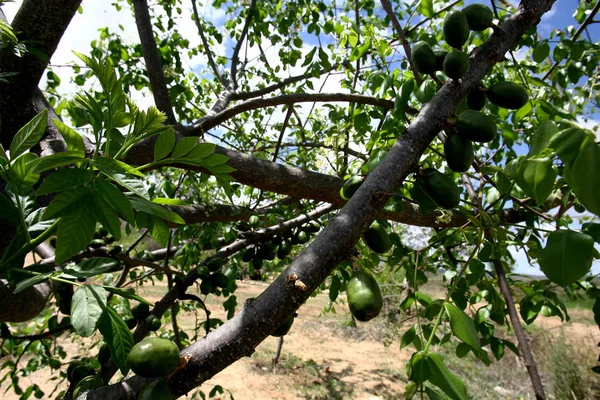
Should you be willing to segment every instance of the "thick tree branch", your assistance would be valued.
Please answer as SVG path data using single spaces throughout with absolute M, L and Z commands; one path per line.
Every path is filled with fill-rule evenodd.
M 154 38 L 147 0 L 133 0 L 132 2 L 134 9 L 136 23 L 146 67 L 156 106 L 161 111 L 167 116 L 167 120 L 169 124 L 176 124 L 175 116 L 171 104 L 169 92 L 165 79 L 158 49 Z
M 478 83 L 541 15 L 549 9 L 554 0 L 528 1 L 492 35 L 489 40 L 474 51 L 470 69 L 460 83 L 455 80 L 447 82 L 430 102 L 426 104 L 404 134 L 400 137 L 379 166 L 373 171 L 347 204 L 325 229 L 261 295 L 245 304 L 244 308 L 233 318 L 204 338 L 184 350 L 183 355 L 187 360 L 186 365 L 170 378 L 170 385 L 175 397 L 184 395 L 240 358 L 252 354 L 257 345 L 261 342 L 296 311 L 347 254 L 378 213 L 382 210 L 388 199 L 383 193 L 392 193 L 414 169 L 421 155 L 470 89 Z M 136 386 L 134 377 L 121 383 L 89 392 L 86 398 L 131 398 L 126 388 Z M 170 291 L 156 307 L 169 305 L 168 298 L 178 296 Z

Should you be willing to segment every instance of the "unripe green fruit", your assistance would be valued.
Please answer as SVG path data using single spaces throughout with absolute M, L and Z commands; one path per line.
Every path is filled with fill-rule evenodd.
M 293 245 L 288 241 L 284 240 L 279 247 L 278 252 L 277 250 L 277 255 L 279 259 L 282 259 L 289 255 L 293 249 Z
M 320 226 L 318 222 L 314 221 L 310 221 L 304 226 L 304 230 L 308 233 L 315 233 L 319 232 L 320 228 Z
M 486 115 L 478 111 L 470 110 L 465 110 L 458 116 L 455 127 L 459 135 L 467 139 L 477 142 L 490 142 L 495 139 L 497 132 L 497 126 L 493 119 Z
M 485 106 L 487 102 L 487 97 L 484 91 L 477 88 L 470 91 L 467 96 L 466 99 L 467 104 L 470 109 L 478 111 L 482 110 Z
M 450 52 L 444 49 L 436 49 L 434 51 L 436 67 L 436 71 L 443 71 L 443 66 L 444 60 L 447 54 Z
M 197 268 L 197 276 L 202 280 L 206 279 L 210 275 L 210 271 L 207 266 L 201 266 Z
M 452 170 L 458 172 L 463 172 L 467 171 L 473 162 L 474 156 L 473 143 L 468 139 L 466 139 L 457 134 L 450 134 L 447 138 L 444 144 L 444 152 L 448 166 Z
M 522 86 L 516 83 L 510 82 L 498 82 L 487 90 L 486 94 L 491 103 L 499 107 L 510 109 L 519 109 L 528 103 L 528 94 Z
M 180 352 L 176 344 L 169 340 L 160 338 L 146 338 L 133 346 L 127 358 L 127 364 L 134 373 L 140 376 L 150 378 L 167 376 L 175 370 L 179 364 Z
M 293 314 L 284 323 L 271 334 L 271 336 L 278 337 L 284 336 L 288 333 L 292 326 L 295 318 Z
M 435 95 L 437 91 L 435 82 L 431 79 L 425 79 L 421 84 L 415 91 L 415 96 L 420 102 L 424 104 L 430 101 Z
M 446 75 L 450 78 L 455 79 L 459 79 L 463 77 L 468 70 L 470 66 L 470 61 L 468 55 L 464 52 L 455 50 L 449 53 L 445 58 L 443 64 L 443 70 Z
M 250 262 L 255 255 L 256 254 L 254 246 L 253 248 L 247 249 L 242 256 L 242 261 L 245 262 Z
M 140 393 L 137 400 L 172 400 L 172 395 L 168 383 L 163 380 L 159 380 L 154 382 L 153 382 L 144 388 Z
M 98 355 L 98 362 L 102 365 L 106 364 L 111 358 L 112 356 L 109 345 L 105 343 L 100 347 Z
M 145 319 L 148 315 L 150 311 L 149 305 L 144 303 L 139 303 L 139 304 L 132 308 L 131 311 L 132 315 L 136 320 L 140 321 Z
M 435 55 L 433 51 L 428 43 L 424 41 L 419 41 L 413 46 L 412 51 L 411 58 L 414 65 L 418 72 L 425 74 L 431 74 L 435 72 L 436 66 L 436 62 Z
M 215 288 L 213 283 L 210 279 L 210 277 L 209 277 L 201 281 L 200 287 L 200 291 L 203 295 L 207 295 L 214 292 Z
M 443 27 L 443 37 L 447 44 L 454 48 L 461 49 L 462 47 L 468 39 L 469 35 L 469 27 L 466 15 L 461 11 L 452 11 L 447 14 L 444 20 Z
M 383 297 L 379 286 L 376 280 L 369 273 L 362 271 L 355 272 L 349 281 L 346 289 L 348 302 L 350 310 L 354 317 L 358 320 L 364 322 L 371 320 L 379 314 L 383 306 Z
M 492 10 L 488 7 L 482 4 L 471 4 L 462 10 L 465 15 L 467 19 L 469 28 L 474 31 L 482 31 L 490 27 L 492 23 L 493 17 Z
M 299 244 L 303 244 L 308 242 L 309 241 L 309 237 L 307 233 L 303 231 L 299 231 L 297 235 L 297 239 Z
M 96 375 L 88 376 L 84 378 L 78 383 L 73 392 L 73 398 L 76 399 L 80 395 L 86 391 L 97 388 L 102 387 L 104 384 L 101 378 Z
M 262 268 L 263 264 L 263 259 L 259 257 L 256 257 L 252 259 L 252 265 L 255 270 L 259 270 Z
M 224 274 L 220 272 L 216 272 L 212 274 L 210 278 L 215 286 L 221 288 L 226 288 L 229 286 L 230 282 L 229 278 Z
M 83 363 L 80 363 L 73 368 L 71 372 L 70 379 L 68 378 L 70 382 L 76 384 L 86 377 L 90 376 L 95 375 L 95 371 L 92 365 Z M 69 372 L 67 369 L 67 375 Z
M 222 257 L 216 257 L 212 259 L 206 265 L 211 272 L 215 272 L 221 269 L 222 266 L 224 265 L 225 261 Z
M 368 247 L 373 251 L 377 253 L 385 253 L 390 250 L 391 246 L 391 242 L 387 233 L 383 227 L 381 227 L 377 221 L 374 221 L 368 229 L 364 232 L 363 236 L 363 240 Z
M 104 239 L 93 239 L 88 246 L 94 249 L 100 248 L 100 247 L 104 246 L 105 242 Z
M 248 222 L 251 227 L 256 227 L 260 224 L 260 220 L 258 216 L 254 215 L 253 215 L 249 218 Z
M 460 191 L 453 179 L 432 168 L 423 170 L 424 176 L 419 176 L 418 181 L 421 187 L 426 194 L 439 206 L 446 209 L 451 209 L 456 207 L 460 202 Z
M 133 318 L 124 319 L 124 320 L 127 326 L 130 330 L 135 328 L 137 324 L 138 321 L 134 318 Z
M 145 323 L 149 331 L 156 331 L 160 329 L 161 325 L 161 319 L 156 316 L 152 314 L 149 314 L 145 320 Z

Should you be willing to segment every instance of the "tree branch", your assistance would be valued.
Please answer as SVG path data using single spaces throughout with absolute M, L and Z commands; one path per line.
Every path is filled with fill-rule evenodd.
M 257 345 L 261 342 L 295 312 L 347 254 L 389 199 L 380 193 L 392 193 L 414 169 L 421 155 L 440 130 L 443 124 L 454 112 L 462 98 L 479 82 L 538 18 L 551 7 L 553 0 L 538 0 L 521 7 L 514 15 L 503 23 L 500 31 L 495 31 L 487 41 L 473 51 L 471 67 L 460 83 L 454 80 L 446 83 L 430 102 L 426 104 L 404 134 L 400 136 L 383 161 L 369 176 L 346 205 L 321 233 L 261 295 L 245 304 L 238 314 L 203 339 L 183 350 L 183 355 L 187 360 L 186 365 L 170 378 L 170 385 L 175 398 L 183 395 L 242 357 L 251 355 Z M 125 388 L 137 386 L 135 382 L 138 378 L 134 377 L 120 383 L 88 392 L 87 399 L 130 397 Z M 156 306 L 163 308 L 177 297 L 176 286 Z M 194 278 L 186 276 L 185 280 Z
M 233 84 L 231 88 L 235 91 L 237 87 L 237 69 L 239 61 L 239 52 L 248 32 L 249 26 L 252 20 L 253 14 L 255 10 L 256 0 L 252 0 L 248 8 L 248 13 L 246 19 L 245 24 L 243 28 L 239 39 L 234 50 L 231 63 L 231 80 Z
M 367 157 L 363 154 L 354 150 L 346 147 L 342 148 L 338 148 L 334 146 L 328 145 L 321 143 L 310 143 L 312 142 L 304 143 L 296 143 L 286 142 L 280 144 L 280 147 L 292 147 L 317 148 L 321 148 L 328 149 L 336 151 L 340 151 L 361 159 L 366 161 Z M 253 151 L 263 151 L 272 147 L 268 145 L 264 145 L 257 148 Z
M 196 4 L 196 0 L 191 0 L 192 5 L 193 9 L 194 18 L 198 31 L 208 59 L 209 64 L 214 73 L 218 80 L 222 83 L 223 87 L 227 87 L 228 86 L 227 82 L 221 74 L 217 67 L 212 55 L 208 41 L 205 35 L 201 25 L 199 16 Z
M 172 107 L 168 88 L 165 79 L 159 53 L 155 41 L 148 8 L 147 0 L 133 0 L 132 2 L 134 9 L 136 24 L 141 43 L 143 56 L 145 61 L 146 67 L 156 106 L 161 111 L 167 116 L 167 120 L 169 124 L 176 124 L 175 116 Z

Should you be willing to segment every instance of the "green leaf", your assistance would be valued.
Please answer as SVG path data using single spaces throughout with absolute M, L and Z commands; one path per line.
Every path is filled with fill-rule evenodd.
M 338 276 L 337 275 L 333 275 L 329 289 L 329 298 L 331 302 L 335 302 L 338 296 L 339 292 L 342 288 L 342 284 Z
M 1 143 L 0 145 L 0 166 L 4 166 L 8 164 L 9 163 L 9 159 L 7 153 Z
M 159 218 L 154 217 L 149 220 L 149 228 L 150 234 L 161 246 L 166 247 L 168 242 L 170 232 L 168 227 L 166 225 L 163 220 Z
M 95 215 L 97 219 L 103 227 L 107 229 L 112 236 L 117 240 L 120 240 L 121 236 L 121 221 L 116 212 L 112 207 L 99 196 L 95 196 L 93 204 L 94 206 L 93 210 Z
M 205 158 L 213 153 L 216 147 L 213 143 L 204 142 L 202 143 L 198 143 L 190 152 L 185 159 L 192 160 L 200 160 Z
M 564 172 L 564 176 L 570 186 L 580 202 L 591 212 L 600 217 L 600 146 L 588 138 L 580 150 L 578 155 L 573 163 L 566 166 Z
M 543 204 L 552 192 L 557 174 L 552 167 L 552 158 L 548 157 L 540 158 L 527 159 L 522 162 L 517 177 L 517 182 L 526 194 L 530 196 L 539 204 Z
M 432 353 L 428 355 L 429 366 L 431 374 L 429 378 L 429 381 L 440 389 L 453 400 L 468 400 L 466 385 L 445 366 L 441 357 L 438 354 Z
M 90 171 L 82 169 L 73 168 L 71 169 L 61 169 L 50 174 L 45 178 L 37 191 L 37 195 L 41 195 L 66 190 L 80 185 L 84 185 L 90 181 L 93 177 Z
M 588 235 L 592 237 L 596 243 L 600 243 L 600 223 L 596 223 L 589 222 L 582 224 L 581 232 Z
M 481 343 L 474 324 L 473 321 L 466 313 L 449 302 L 445 302 L 444 306 L 449 316 L 451 329 L 454 335 L 476 350 L 481 350 Z
M 404 348 L 412 343 L 416 335 L 416 330 L 415 326 L 413 326 L 410 328 L 402 335 L 400 343 L 400 349 Z
M 205 158 L 201 161 L 201 164 L 207 167 L 212 167 L 224 164 L 229 160 L 229 157 L 222 154 L 211 154 L 211 155 Z
M 87 196 L 91 194 L 89 188 L 79 186 L 64 192 L 54 198 L 44 212 L 44 220 L 63 215 L 74 208 L 79 208 L 81 203 L 87 201 Z
M 128 222 L 133 225 L 135 221 L 132 204 L 129 200 L 116 186 L 111 183 L 101 179 L 99 179 L 94 181 L 95 187 L 99 195 L 110 205 Z
M 550 51 L 550 47 L 548 43 L 545 41 L 540 41 L 535 44 L 533 51 L 533 59 L 536 63 L 540 63 L 544 61 L 549 55 Z
M 74 276 L 78 278 L 85 278 L 101 274 L 107 272 L 118 265 L 119 265 L 119 261 L 111 258 L 105 257 L 97 257 L 85 260 L 78 264 L 69 267 L 64 269 L 62 273 Z
M 73 296 L 71 306 L 71 322 L 75 330 L 80 336 L 89 337 L 95 332 L 98 322 L 107 303 L 107 298 L 105 290 L 101 287 L 96 285 L 83 285 L 76 290 Z
M 127 356 L 134 344 L 134 339 L 128 327 L 121 317 L 110 307 L 105 307 L 98 324 L 98 330 L 102 333 L 105 342 L 109 345 L 113 359 L 119 368 L 121 373 L 125 376 L 130 371 L 127 362 Z
M 55 261 L 58 264 L 62 264 L 75 255 L 80 251 L 85 249 L 92 240 L 96 225 L 96 219 L 94 213 L 86 209 L 87 207 L 78 208 L 61 218 L 58 225 L 56 248 Z
M 1 223 L 7 222 L 15 226 L 19 225 L 20 219 L 20 214 L 18 210 L 15 206 L 13 202 L 6 197 L 0 193 L 0 220 L 4 222 Z
M 565 164 L 569 165 L 574 161 L 579 154 L 579 152 L 586 138 L 590 138 L 592 141 L 596 138 L 587 131 L 583 129 L 575 127 L 571 127 L 558 132 L 552 137 L 548 146 L 554 150 Z
M 428 18 L 434 16 L 433 0 L 421 0 L 417 8 L 417 12 L 422 15 Z
M 176 213 L 144 199 L 140 198 L 131 198 L 130 201 L 134 208 L 138 210 L 143 211 L 149 214 L 157 216 L 166 220 L 172 222 L 179 224 L 185 224 L 185 221 Z
M 558 132 L 558 128 L 556 124 L 551 121 L 547 121 L 538 127 L 531 137 L 531 144 L 528 156 L 534 156 L 539 154 L 543 152 L 548 146 L 553 136 Z
M 184 156 L 190 152 L 194 148 L 198 142 L 198 137 L 184 137 L 176 143 L 175 147 L 171 155 L 171 158 L 180 158 Z
M 152 199 L 152 202 L 157 204 L 173 206 L 188 206 L 191 205 L 187 202 L 183 200 L 179 199 L 175 199 L 159 197 L 157 198 Z
M 64 166 L 74 164 L 81 161 L 85 160 L 84 155 L 78 152 L 69 152 L 63 152 L 57 153 L 39 158 L 30 162 L 33 168 L 33 172 L 40 173 L 50 170 L 58 168 Z
M 166 157 L 170 153 L 173 148 L 175 144 L 175 132 L 172 130 L 167 130 L 161 134 L 158 138 L 155 143 L 154 150 L 154 161 L 160 160 Z
M 23 280 L 17 284 L 13 293 L 17 294 L 23 291 L 28 288 L 38 284 L 46 280 L 55 273 L 53 272 L 45 272 L 47 273 L 42 273 Z
M 85 147 L 83 139 L 79 133 L 73 129 L 63 123 L 57 119 L 53 119 L 54 123 L 64 140 L 67 145 L 68 150 L 74 152 L 85 154 Z
M 551 233 L 548 238 L 546 246 L 542 251 L 541 256 L 539 260 L 540 266 L 545 275 L 553 282 L 561 286 L 567 286 L 577 281 L 587 274 L 591 268 L 593 254 L 594 242 L 593 238 L 585 234 L 569 230 L 558 230 Z
M 9 180 L 11 185 L 18 189 L 30 188 L 36 184 L 40 178 L 40 174 L 33 171 L 34 164 L 32 163 L 39 159 L 34 153 L 23 153 L 12 164 L 9 171 Z
M 110 286 L 102 286 L 105 290 L 111 293 L 118 295 L 122 297 L 140 302 L 154 307 L 154 303 L 151 302 L 134 293 L 132 293 L 124 289 Z
M 13 161 L 15 159 L 20 155 L 38 143 L 46 131 L 47 123 L 47 111 L 45 108 L 17 132 L 12 141 L 10 147 L 10 156 Z
M 503 195 L 507 193 L 511 186 L 511 180 L 507 177 L 505 173 L 501 171 L 498 171 L 495 175 L 494 179 L 496 183 L 499 192 Z
M 112 179 L 113 175 L 134 175 L 142 178 L 146 178 L 144 174 L 128 164 L 118 160 L 112 158 L 106 157 L 95 157 L 92 162 L 95 167 L 96 167 Z

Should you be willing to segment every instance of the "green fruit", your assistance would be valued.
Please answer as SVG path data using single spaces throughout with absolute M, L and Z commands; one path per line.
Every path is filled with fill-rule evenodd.
M 364 175 L 374 170 L 380 163 L 385 157 L 387 154 L 387 150 L 379 149 L 375 151 L 374 151 L 367 162 L 362 166 L 361 171 Z
M 471 4 L 463 9 L 462 11 L 465 15 L 467 19 L 470 30 L 477 31 L 482 31 L 490 27 L 492 23 L 493 17 L 492 10 L 488 7 L 482 4 Z
M 132 308 L 131 312 L 134 318 L 139 321 L 144 320 L 148 315 L 150 311 L 150 309 L 148 305 L 144 303 L 141 303 Z
M 310 221 L 304 226 L 304 230 L 308 233 L 315 233 L 319 232 L 320 228 L 320 226 L 318 222 L 314 221 Z
M 104 246 L 105 242 L 104 239 L 94 239 L 90 242 L 89 246 L 92 248 L 96 249 L 101 247 Z
M 443 27 L 443 37 L 447 44 L 454 48 L 461 49 L 462 47 L 468 39 L 469 35 L 469 24 L 466 15 L 461 11 L 448 12 L 444 20 Z
M 309 240 L 309 236 L 306 232 L 302 231 L 299 231 L 297 235 L 297 239 L 299 244 L 303 244 L 308 242 Z
M 216 272 L 212 274 L 210 278 L 215 286 L 221 288 L 226 288 L 229 286 L 230 282 L 229 278 L 224 274 L 220 272 Z
M 467 139 L 477 142 L 489 142 L 495 139 L 497 132 L 497 126 L 493 119 L 479 111 L 470 110 L 466 110 L 458 115 L 455 127 L 459 135 Z
M 210 275 L 210 271 L 207 266 L 199 266 L 196 272 L 198 277 L 199 278 L 203 280 L 206 279 Z
M 149 331 L 156 331 L 160 329 L 161 325 L 161 319 L 156 316 L 152 314 L 150 316 L 149 314 L 145 320 L 145 323 Z
M 242 261 L 245 262 L 250 262 L 255 255 L 255 249 L 254 247 L 245 251 L 242 257 Z
M 108 236 L 104 238 L 105 243 L 107 244 L 111 244 L 115 242 L 116 240 L 112 235 L 108 235 Z
M 83 363 L 80 363 L 72 369 L 69 381 L 72 383 L 77 384 L 86 377 L 90 376 L 95 375 L 95 371 L 92 365 Z M 67 369 L 67 375 L 69 372 Z
M 431 74 L 435 72 L 436 66 L 436 62 L 435 55 L 433 51 L 428 43 L 424 41 L 419 41 L 413 46 L 412 51 L 411 57 L 413 64 L 418 71 L 424 74 Z
M 110 359 L 112 356 L 109 345 L 105 343 L 100 347 L 98 355 L 98 362 L 102 365 L 106 364 Z
M 248 222 L 251 227 L 256 227 L 259 225 L 260 221 L 259 217 L 255 215 L 253 215 L 249 218 Z
M 150 378 L 167 376 L 177 368 L 180 358 L 180 351 L 176 344 L 169 340 L 160 338 L 146 338 L 133 346 L 127 358 L 127 364 L 134 373 L 140 376 Z
M 113 245 L 115 246 L 110 247 L 108 251 L 109 254 L 115 256 L 122 252 L 122 246 L 118 245 Z
M 213 282 L 208 278 L 203 280 L 202 281 L 200 285 L 200 291 L 203 295 L 207 295 L 213 292 L 214 292 L 215 288 Z
M 271 336 L 278 337 L 284 336 L 288 333 L 292 326 L 295 318 L 293 314 L 284 323 L 271 334 Z
M 518 109 L 524 106 L 528 101 L 528 94 L 522 86 L 516 83 L 510 82 L 498 82 L 487 90 L 487 96 L 491 103 L 499 107 L 510 109 Z
M 415 96 L 420 102 L 424 104 L 430 101 L 436 93 L 436 86 L 435 82 L 431 79 L 427 79 L 422 82 L 420 86 L 415 90 Z
M 352 196 L 358 189 L 361 185 L 363 181 L 360 176 L 353 176 L 346 180 L 343 186 L 340 190 L 340 196 L 345 200 L 349 200 Z
M 73 392 L 73 399 L 77 398 L 78 396 L 86 391 L 97 388 L 102 387 L 104 384 L 101 378 L 96 375 L 88 376 L 84 378 L 78 383 Z
M 377 221 L 374 221 L 370 227 L 364 232 L 363 236 L 363 240 L 368 247 L 373 251 L 377 253 L 385 253 L 390 250 L 391 246 L 391 242 L 388 235 L 383 227 L 381 227 Z
M 452 170 L 458 172 L 463 172 L 467 171 L 473 162 L 474 156 L 473 143 L 468 139 L 466 139 L 457 134 L 450 134 L 447 138 L 444 144 L 444 152 L 448 166 Z
M 163 380 L 159 380 L 153 382 L 147 386 L 142 390 L 138 396 L 137 400 L 172 400 L 172 395 L 168 383 Z
M 103 227 L 100 227 L 98 231 L 99 235 L 102 237 L 107 237 L 109 233 L 107 229 Z
M 289 255 L 292 251 L 293 250 L 293 246 L 289 241 L 285 240 L 284 240 L 279 247 L 278 252 L 277 250 L 277 255 L 279 259 L 282 259 Z
M 124 320 L 127 326 L 130 330 L 135 328 L 137 324 L 138 321 L 134 318 L 129 318 Z
M 468 70 L 470 66 L 470 62 L 469 58 L 467 54 L 461 51 L 454 50 L 447 55 L 444 60 L 443 65 L 443 71 L 449 78 L 454 79 L 459 79 L 463 77 Z
M 453 179 L 432 168 L 427 169 L 423 170 L 424 175 L 423 177 L 419 176 L 418 181 L 421 187 L 426 194 L 439 206 L 446 209 L 451 209 L 456 207 L 460 202 L 460 191 Z
M 252 259 L 252 265 L 254 269 L 255 270 L 259 270 L 262 268 L 263 264 L 263 259 L 259 257 L 256 257 Z
M 347 285 L 347 297 L 350 310 L 354 317 L 358 320 L 364 322 L 371 320 L 379 314 L 383 306 L 383 299 L 381 291 L 377 282 L 371 275 L 363 271 L 359 271 L 354 273 Z
M 470 109 L 478 111 L 482 110 L 485 106 L 487 102 L 487 97 L 484 91 L 477 88 L 470 91 L 467 96 L 466 99 L 467 104 Z
M 444 49 L 436 49 L 434 51 L 436 66 L 436 71 L 443 71 L 443 66 L 444 60 L 449 51 L 448 51 Z
M 220 257 L 216 257 L 212 259 L 206 265 L 211 272 L 214 272 L 220 270 L 223 265 L 224 265 L 226 260 Z

